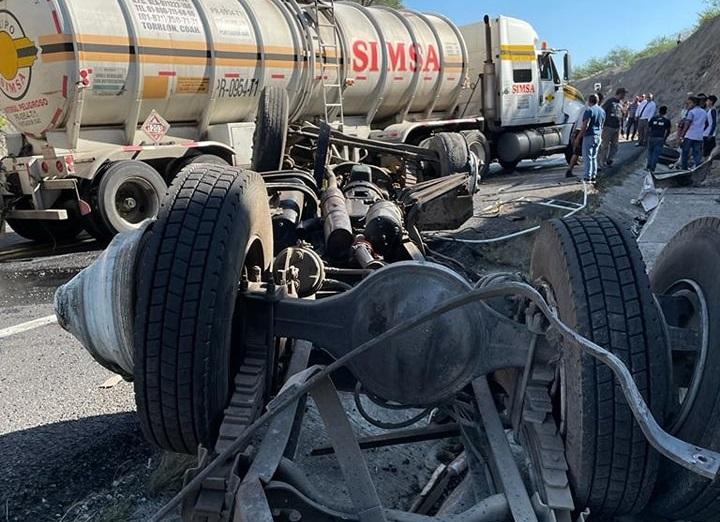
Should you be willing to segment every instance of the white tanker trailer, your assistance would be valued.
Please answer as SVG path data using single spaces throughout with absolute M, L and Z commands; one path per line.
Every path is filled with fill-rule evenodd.
M 256 114 L 263 89 L 278 85 L 288 92 L 290 122 L 330 119 L 351 134 L 393 142 L 418 144 L 436 132 L 463 132 L 470 147 L 486 164 L 494 158 L 510 169 L 521 160 L 566 150 L 582 97 L 559 76 L 552 54 L 527 22 L 503 17 L 460 28 L 441 15 L 363 6 L 348 2 L 301 5 L 294 0 L 0 0 L 0 108 L 21 134 L 0 169 L 0 213 L 18 233 L 33 240 L 61 240 L 73 238 L 84 228 L 101 239 L 135 227 L 156 214 L 167 183 L 189 162 L 223 162 L 240 165 L 250 163 Z M 565 80 L 571 66 L 565 59 Z

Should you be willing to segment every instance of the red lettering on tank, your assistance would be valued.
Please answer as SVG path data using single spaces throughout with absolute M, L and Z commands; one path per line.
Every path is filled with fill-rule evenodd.
M 415 72 L 422 69 L 423 61 L 423 56 L 422 49 L 419 44 L 412 44 L 409 49 L 410 67 L 410 71 Z
M 430 44 L 425 47 L 416 43 L 394 42 L 387 42 L 387 71 L 392 72 L 437 72 L 441 70 L 440 54 L 436 45 Z M 352 45 L 352 68 L 354 72 L 379 72 L 382 59 L 380 44 L 376 41 L 355 40 Z
M 360 40 L 356 40 L 353 44 L 353 54 L 354 56 L 352 64 L 354 72 L 364 71 L 368 69 L 369 63 L 369 58 L 367 52 L 367 43 Z
M 389 61 L 389 68 L 393 71 L 407 71 L 406 56 L 406 48 L 404 43 L 397 43 L 387 42 Z
M 379 57 L 378 46 L 379 48 L 378 42 L 372 40 L 369 44 L 371 48 L 371 62 L 370 71 L 375 72 L 379 71 Z
M 18 72 L 16 76 L 13 80 L 8 81 L 1 77 L 0 78 L 0 86 L 4 92 L 10 95 L 15 95 L 21 93 L 25 88 L 27 84 L 27 76 L 22 72 Z
M 425 66 L 423 69 L 424 72 L 435 71 L 440 71 L 440 64 L 437 50 L 436 50 L 434 45 L 428 45 L 427 52 L 427 57 L 425 61 Z

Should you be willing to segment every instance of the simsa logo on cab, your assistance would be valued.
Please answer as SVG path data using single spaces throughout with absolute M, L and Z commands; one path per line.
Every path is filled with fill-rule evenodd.
M 535 85 L 531 83 L 523 83 L 519 84 L 513 84 L 512 89 L 512 94 L 532 94 L 536 92 Z

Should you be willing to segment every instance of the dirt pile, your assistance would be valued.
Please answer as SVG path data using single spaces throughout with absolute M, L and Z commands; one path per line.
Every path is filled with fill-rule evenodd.
M 602 91 L 606 94 L 613 92 L 619 87 L 626 87 L 631 94 L 653 92 L 659 105 L 668 105 L 672 117 L 677 117 L 682 108 L 688 92 L 720 95 L 720 16 L 702 25 L 698 30 L 674 49 L 656 56 L 640 60 L 629 69 L 615 69 L 575 82 L 575 86 L 586 94 L 592 92 L 594 84 L 598 82 L 602 83 Z

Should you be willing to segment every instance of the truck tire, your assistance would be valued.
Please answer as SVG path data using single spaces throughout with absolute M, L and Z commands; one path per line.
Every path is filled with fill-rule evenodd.
M 134 385 L 138 413 L 143 431 L 148 439 L 166 450 L 182 453 L 195 453 L 199 444 L 212 449 L 232 389 L 231 385 L 241 358 L 234 321 L 239 284 L 244 268 L 257 265 L 265 270 L 272 261 L 272 227 L 266 189 L 259 174 L 227 166 L 200 164 L 187 167 L 172 183 L 157 220 L 144 236 L 146 242 L 137 269 L 134 347 Z
M 74 240 L 83 229 L 83 224 L 81 219 L 73 208 L 71 202 L 60 203 L 59 207 L 68 211 L 68 219 L 59 221 L 55 220 L 32 220 L 8 218 L 5 222 L 20 236 L 30 240 L 42 243 L 66 243 Z M 21 203 L 16 207 L 19 209 L 30 209 L 30 205 L 25 205 Z
M 194 154 L 196 155 L 184 156 L 176 159 L 170 162 L 165 170 L 165 180 L 170 183 L 183 169 L 189 165 L 202 163 L 226 166 L 230 164 L 226 160 L 219 156 L 211 154 Z
M 562 320 L 581 334 L 610 350 L 626 364 L 634 376 L 636 383 L 656 418 L 662 421 L 667 401 L 668 370 L 667 353 L 663 341 L 665 336 L 659 310 L 654 300 L 640 252 L 630 234 L 610 218 L 603 216 L 585 216 L 547 222 L 541 228 L 533 249 L 531 271 L 534 279 L 544 281 L 552 290 Z M 646 505 L 654 487 L 659 461 L 659 455 L 651 448 L 633 417 L 622 392 L 610 369 L 587 355 L 566 350 L 562 358 L 562 394 L 558 402 L 565 405 L 561 421 L 571 484 L 577 510 L 588 508 L 598 520 L 610 520 L 615 516 L 640 512 Z
M 672 385 L 675 410 L 672 421 L 668 423 L 676 436 L 687 442 L 716 451 L 720 450 L 720 280 L 717 275 L 720 264 L 720 218 L 707 217 L 694 221 L 684 227 L 668 244 L 661 253 L 651 273 L 651 285 L 657 295 L 676 294 L 697 288 L 704 299 L 707 321 L 692 322 L 706 337 L 705 348 L 700 351 L 685 383 L 687 389 L 684 408 L 678 411 L 677 382 Z M 720 521 L 720 482 L 707 480 L 667 460 L 662 460 L 658 482 L 650 507 L 655 514 L 666 518 L 700 522 Z M 673 357 L 675 375 L 680 375 L 682 359 Z M 688 314 L 687 321 L 700 319 L 691 315 L 704 315 L 693 305 L 693 314 Z
M 440 161 L 440 172 L 435 171 L 436 177 L 449 175 L 468 171 L 469 157 L 469 144 L 461 133 L 442 132 L 434 135 L 424 142 L 424 146 L 438 153 Z
M 110 240 L 115 234 L 136 229 L 146 219 L 152 219 L 157 216 L 163 199 L 167 190 L 167 186 L 161 175 L 153 168 L 142 161 L 130 160 L 112 162 L 102 174 L 92 201 L 93 215 L 87 230 L 97 238 L 103 240 Z
M 83 229 L 83 224 L 78 218 L 71 218 L 68 220 L 59 221 L 49 220 L 43 220 L 7 219 L 6 222 L 18 235 L 30 240 L 43 243 L 66 243 L 74 240 Z
M 476 130 L 470 131 L 463 131 L 462 134 L 464 136 L 468 146 L 469 151 L 474 153 L 481 162 L 480 175 L 481 177 L 485 177 L 488 172 L 491 161 L 491 154 L 490 145 L 484 134 L 480 131 Z
M 253 140 L 253 152 L 251 168 L 257 172 L 268 172 L 281 170 L 286 146 L 289 118 L 289 98 L 286 90 L 276 86 L 269 86 L 262 91 L 257 112 L 256 125 Z
M 499 164 L 500 164 L 505 174 L 510 174 L 514 173 L 518 166 L 520 162 L 519 160 L 513 161 L 507 161 L 499 160 Z

